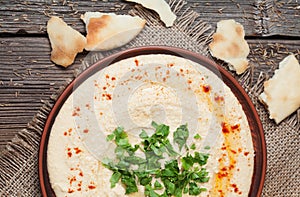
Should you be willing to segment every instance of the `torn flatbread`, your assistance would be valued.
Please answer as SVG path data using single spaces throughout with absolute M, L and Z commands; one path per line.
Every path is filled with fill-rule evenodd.
M 111 13 L 90 12 L 86 12 L 81 18 L 86 24 L 87 38 L 87 44 L 85 49 L 91 51 L 101 51 L 110 50 L 121 46 L 126 44 L 138 35 L 145 25 L 146 21 L 137 16 L 122 15 L 118 15 Z
M 80 33 L 69 26 L 61 19 L 58 17 L 55 16 L 51 17 L 47 24 L 47 31 L 50 41 L 52 49 L 51 54 L 51 60 L 55 63 L 62 66 L 66 67 L 72 64 L 78 52 L 82 52 L 85 47 L 86 43 L 86 38 L 81 34 Z
M 278 70 L 276 70 L 274 76 L 270 79 L 264 83 L 264 92 L 259 96 L 262 102 L 267 105 L 271 120 L 274 119 L 277 124 L 279 123 L 300 107 L 300 66 L 297 60 L 294 55 L 288 55 L 284 60 L 280 62 Z
M 248 62 L 247 57 L 250 51 L 248 44 L 244 38 L 245 34 L 243 26 L 239 23 L 238 23 L 233 20 L 222 20 L 217 23 L 217 29 L 215 34 L 213 34 L 213 41 L 209 44 L 210 51 L 213 56 L 226 62 L 230 64 L 230 69 L 235 70 L 237 74 L 243 73 L 248 67 Z
M 168 3 L 166 1 L 162 0 L 127 0 L 125 1 L 134 2 L 140 4 L 144 7 L 155 11 L 156 12 L 157 12 L 161 20 L 162 21 L 163 21 L 167 28 L 173 26 L 174 22 L 176 19 L 176 15 L 172 12 L 170 7 Z

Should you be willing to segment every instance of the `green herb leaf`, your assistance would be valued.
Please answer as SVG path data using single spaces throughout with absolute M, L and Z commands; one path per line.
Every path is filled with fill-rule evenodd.
M 186 186 L 183 191 L 184 194 L 188 193 L 188 188 Z
M 199 195 L 201 192 L 200 188 L 198 187 L 196 183 L 192 182 L 189 184 L 189 195 Z
M 159 197 L 161 196 L 154 191 L 152 189 L 150 192 L 150 195 L 148 196 L 153 197 Z
M 175 184 L 173 183 L 168 179 L 164 179 L 164 181 L 163 179 L 164 185 L 166 189 L 166 193 L 169 195 L 173 195 L 175 192 Z
M 134 175 L 128 174 L 126 175 L 122 175 L 121 180 L 121 181 L 125 186 L 125 194 L 130 194 L 138 191 L 137 185 L 136 184 Z
M 165 169 L 168 169 L 172 171 L 177 174 L 179 173 L 178 161 L 175 159 L 173 160 L 172 160 L 166 163 L 165 165 Z
M 163 187 L 161 183 L 160 183 L 156 180 L 154 184 L 154 189 L 157 190 L 163 189 Z
M 113 188 L 117 185 L 116 184 L 120 179 L 122 175 L 120 172 L 116 171 L 117 172 L 114 172 L 110 179 L 111 187 L 112 188 Z
M 181 160 L 183 169 L 185 170 L 189 170 L 194 164 L 194 158 L 192 156 L 188 155 L 187 156 L 182 158 Z
M 201 136 L 198 134 L 197 133 L 194 137 L 194 139 L 201 139 Z
M 196 162 L 200 164 L 201 166 L 206 164 L 207 162 L 207 158 L 208 160 L 209 155 L 204 153 L 195 152 L 195 156 L 194 157 Z
M 210 148 L 210 146 L 205 146 L 204 149 L 209 150 Z
M 186 143 L 186 141 L 189 135 L 189 130 L 188 132 L 187 123 L 186 125 L 182 125 L 178 128 L 177 129 L 173 134 L 173 137 L 174 143 L 177 143 L 179 147 L 180 151 L 182 148 Z
M 150 184 L 152 180 L 152 176 L 147 176 L 149 177 L 144 177 L 140 179 L 140 184 L 144 186 Z
M 128 157 L 124 157 L 124 161 L 128 162 L 128 163 L 137 165 L 140 164 L 148 162 L 146 160 L 146 159 L 136 156 L 126 156 Z
M 111 134 L 106 137 L 106 141 L 110 141 L 114 139 L 115 135 L 113 134 Z
M 153 126 L 156 130 L 158 126 L 158 124 L 154 121 L 152 121 L 151 126 L 152 124 L 152 128 Z
M 143 139 L 147 139 L 148 137 L 148 135 L 145 130 L 142 130 L 142 131 L 139 135 L 140 138 Z
M 193 143 L 190 148 L 190 149 L 195 150 L 196 149 L 196 145 Z
M 179 155 L 178 154 L 174 149 L 170 143 L 170 142 L 168 139 L 164 141 L 163 144 L 167 150 L 168 151 L 168 155 L 172 157 Z

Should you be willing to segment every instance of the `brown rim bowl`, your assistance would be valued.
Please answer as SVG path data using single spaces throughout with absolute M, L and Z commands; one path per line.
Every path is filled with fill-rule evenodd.
M 173 47 L 159 46 L 149 46 L 147 47 L 141 47 L 130 49 L 114 54 L 99 61 L 87 69 L 70 83 L 59 97 L 56 102 L 47 118 L 40 143 L 39 154 L 39 159 L 38 163 L 39 167 L 39 177 L 42 195 L 45 196 L 54 197 L 55 195 L 51 187 L 49 180 L 47 168 L 47 146 L 50 132 L 55 119 L 62 106 L 66 100 L 72 93 L 78 84 L 80 84 L 93 74 L 105 67 L 120 60 L 140 55 L 153 54 L 167 54 L 182 57 L 191 60 L 200 64 L 218 75 L 231 90 L 240 102 L 247 117 L 251 132 L 255 154 L 254 161 L 254 171 L 250 190 L 249 197 L 260 197 L 262 192 L 266 171 L 267 162 L 266 151 L 266 147 L 262 124 L 254 106 L 247 94 L 238 82 L 233 78 L 231 74 L 208 58 L 193 52 L 183 49 Z

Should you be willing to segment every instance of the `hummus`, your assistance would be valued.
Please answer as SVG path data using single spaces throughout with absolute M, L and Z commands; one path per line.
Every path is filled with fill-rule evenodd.
M 80 84 L 68 98 L 59 112 L 54 122 L 50 135 L 47 152 L 47 163 L 50 182 L 57 197 L 68 196 L 144 196 L 144 186 L 138 186 L 140 191 L 129 195 L 125 195 L 125 188 L 119 183 L 111 189 L 110 178 L 113 172 L 103 166 L 101 162 L 104 157 L 114 157 L 114 146 L 105 140 L 106 136 L 112 133 L 116 127 L 123 126 L 128 135 L 131 144 L 136 144 L 140 142 L 139 134 L 143 128 L 147 132 L 151 133 L 151 121 L 155 121 L 170 126 L 170 131 L 174 131 L 179 126 L 187 123 L 189 131 L 188 145 L 195 144 L 197 150 L 210 155 L 205 167 L 209 173 L 210 180 L 200 185 L 208 190 L 201 193 L 200 196 L 248 196 L 252 180 L 254 161 L 254 153 L 251 134 L 245 113 L 237 99 L 231 91 L 218 76 L 199 64 L 180 57 L 158 54 L 160 55 L 144 55 L 119 61 L 99 71 Z M 195 134 L 200 134 L 201 139 L 194 139 Z M 170 135 L 170 142 L 173 142 L 172 135 Z

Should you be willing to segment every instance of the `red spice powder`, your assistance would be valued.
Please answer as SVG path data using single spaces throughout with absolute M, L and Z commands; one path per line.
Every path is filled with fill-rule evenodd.
M 224 192 L 222 190 L 218 190 L 219 194 L 220 192 L 220 197 L 224 197 Z
M 217 174 L 218 178 L 222 179 L 223 178 L 227 177 L 228 175 L 228 173 L 226 172 L 220 172 L 218 173 Z
M 224 168 L 220 169 L 222 171 L 227 171 L 227 167 L 222 167 Z
M 230 129 L 229 131 L 227 124 L 224 122 L 221 123 L 222 128 L 222 132 L 225 134 L 226 134 L 230 133 Z
M 232 131 L 233 130 L 236 130 L 240 128 L 240 124 L 238 124 L 231 126 Z
M 139 66 L 139 62 L 136 58 L 134 61 L 136 66 Z
M 72 116 L 79 116 L 79 113 L 77 113 L 81 110 L 80 109 L 79 107 L 76 107 L 73 112 Z
M 231 149 L 231 152 L 234 154 L 238 153 L 234 150 L 232 149 Z
M 84 133 L 88 133 L 90 131 L 88 129 L 84 129 L 83 131 Z
M 79 116 L 79 112 L 78 114 L 75 110 L 72 115 L 73 116 Z
M 106 94 L 105 97 L 106 95 L 106 100 L 111 100 L 112 99 L 111 94 Z
M 208 93 L 210 92 L 211 88 L 209 85 L 204 85 L 202 86 L 203 92 Z
M 236 184 L 231 184 L 231 185 L 233 188 L 235 193 L 238 193 L 239 191 L 239 190 Z
M 70 185 L 72 185 L 72 183 L 76 181 L 76 177 L 74 175 L 71 179 L 70 177 Z
M 89 185 L 88 188 L 91 189 L 95 189 L 97 187 L 94 185 Z
M 224 101 L 224 97 L 222 96 L 216 96 L 214 99 L 215 101 L 219 103 Z
M 82 152 L 82 150 L 77 147 L 75 148 L 74 149 L 76 154 L 78 154 Z

